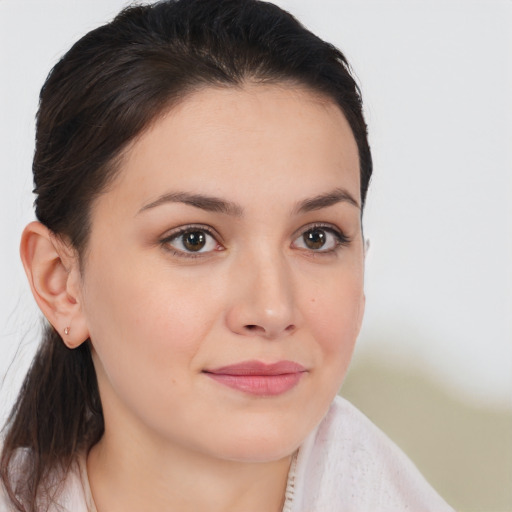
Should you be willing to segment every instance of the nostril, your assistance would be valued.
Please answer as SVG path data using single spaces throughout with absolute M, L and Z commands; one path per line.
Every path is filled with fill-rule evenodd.
M 270 331 L 268 331 L 262 326 L 254 324 L 248 324 L 244 326 L 244 329 L 249 332 L 256 334 L 260 334 L 273 336 L 277 333 L 274 333 Z M 283 331 L 280 332 L 292 333 L 296 328 L 297 327 L 293 324 L 289 324 Z
M 261 326 L 253 324 L 249 324 L 244 326 L 245 329 L 247 333 L 251 333 L 257 335 L 264 335 L 266 334 L 266 330 Z

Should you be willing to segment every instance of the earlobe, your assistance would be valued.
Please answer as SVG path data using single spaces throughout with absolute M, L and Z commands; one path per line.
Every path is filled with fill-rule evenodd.
M 79 264 L 76 252 L 58 238 L 45 226 L 39 222 L 30 222 L 23 232 L 20 247 L 20 255 L 33 295 L 39 307 L 47 319 L 60 334 L 68 348 L 74 348 L 78 346 L 89 337 L 85 318 L 80 305 L 79 274 Z

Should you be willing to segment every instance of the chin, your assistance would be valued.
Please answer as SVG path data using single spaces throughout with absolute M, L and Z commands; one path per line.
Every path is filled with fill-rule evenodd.
M 231 416 L 229 420 L 210 423 L 210 436 L 207 442 L 211 454 L 223 459 L 244 462 L 269 462 L 279 460 L 290 456 L 299 448 L 323 417 L 336 393 L 334 391 L 330 394 L 322 397 L 317 394 L 315 401 L 312 396 L 302 397 L 298 402 L 282 403 L 277 407 L 273 406 L 268 409 L 264 407 L 256 411 L 238 411 Z
M 302 443 L 312 429 L 304 429 L 304 425 L 295 422 L 295 428 L 291 428 L 284 425 L 274 425 L 272 429 L 267 425 L 259 428 L 256 422 L 246 428 L 231 430 L 227 436 L 223 436 L 214 443 L 215 456 L 222 459 L 243 462 L 261 463 L 275 461 L 288 457 L 294 453 Z M 297 429 L 298 424 L 303 428 Z
M 224 459 L 238 462 L 255 463 L 266 463 L 281 460 L 292 455 L 299 447 L 302 442 L 290 443 L 272 443 L 265 440 L 257 440 L 242 446 L 231 446 L 219 457 Z

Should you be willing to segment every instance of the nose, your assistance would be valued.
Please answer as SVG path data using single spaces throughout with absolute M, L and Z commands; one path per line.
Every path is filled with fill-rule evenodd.
M 255 257 L 245 258 L 232 275 L 232 281 L 230 285 L 232 291 L 231 304 L 228 310 L 226 319 L 229 329 L 237 334 L 249 336 L 258 336 L 269 339 L 276 339 L 293 333 L 298 327 L 300 321 L 295 299 L 295 290 L 291 270 L 284 259 L 276 255 L 268 257 Z

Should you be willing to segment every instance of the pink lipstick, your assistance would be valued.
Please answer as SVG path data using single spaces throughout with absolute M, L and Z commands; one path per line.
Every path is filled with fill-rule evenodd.
M 291 361 L 280 361 L 275 363 L 269 364 L 258 361 L 246 361 L 241 363 L 203 371 L 207 376 L 220 383 L 246 393 L 261 396 L 273 396 L 282 394 L 296 386 L 306 371 L 302 365 Z

